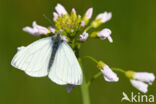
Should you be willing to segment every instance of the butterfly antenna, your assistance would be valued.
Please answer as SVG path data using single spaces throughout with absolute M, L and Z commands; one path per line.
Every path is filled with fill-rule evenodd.
M 51 20 L 44 14 L 43 13 L 43 17 L 53 26 L 55 26 Z

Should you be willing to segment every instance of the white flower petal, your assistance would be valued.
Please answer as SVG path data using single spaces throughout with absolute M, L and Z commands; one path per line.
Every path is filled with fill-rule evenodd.
M 144 82 L 146 82 L 150 84 L 152 84 L 155 79 L 155 77 L 153 73 L 143 72 L 136 72 L 133 77 L 134 77 L 134 79 Z
M 55 34 L 55 28 L 50 27 L 50 31 L 54 34 Z
M 47 28 L 39 25 L 34 21 L 33 23 L 33 27 L 36 32 L 37 30 L 36 34 L 40 35 L 41 34 L 45 34 L 46 35 L 49 31 Z
M 67 12 L 64 7 L 60 4 L 56 4 L 58 5 L 55 7 L 55 9 L 59 15 L 63 15 L 67 14 Z
M 35 33 L 36 31 L 32 28 L 28 26 L 26 27 L 25 28 L 24 26 L 23 31 L 30 33 L 29 34 L 35 35 Z
M 58 14 L 55 12 L 53 12 L 53 21 L 56 21 L 58 18 Z
M 45 35 L 49 33 L 49 30 L 46 28 L 37 24 L 35 20 L 32 25 L 33 27 L 34 28 L 28 27 L 28 26 L 23 28 L 23 31 L 27 32 L 33 35 L 34 36 L 39 36 L 43 34 Z
M 109 82 L 117 82 L 119 79 L 116 73 L 115 73 L 110 69 L 108 65 L 105 65 L 103 69 L 100 71 L 103 73 L 104 77 L 105 80 Z
M 133 86 L 134 87 L 140 91 L 144 93 L 146 93 L 148 90 L 148 84 L 145 83 L 140 81 L 134 80 L 130 80 L 130 81 Z
M 111 36 L 108 36 L 107 38 L 111 44 L 112 42 L 113 44 L 113 40 Z

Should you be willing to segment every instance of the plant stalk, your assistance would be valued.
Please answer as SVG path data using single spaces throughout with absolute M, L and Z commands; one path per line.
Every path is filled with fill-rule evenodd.
M 91 104 L 90 101 L 89 90 L 89 86 L 88 88 L 87 83 L 84 72 L 83 73 L 83 81 L 81 86 L 81 90 L 82 100 L 83 104 Z M 82 69 L 82 65 L 81 60 L 79 57 L 78 59 L 81 66 Z
M 83 104 L 90 104 L 90 100 L 89 91 L 89 87 L 87 85 L 86 78 L 85 80 L 85 75 L 83 75 L 84 77 L 83 78 L 83 82 L 81 86 L 81 92 Z

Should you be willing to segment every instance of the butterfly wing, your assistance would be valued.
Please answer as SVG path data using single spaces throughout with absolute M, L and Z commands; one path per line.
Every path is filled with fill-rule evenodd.
M 65 42 L 63 41 L 60 45 L 56 53 L 55 57 L 54 62 L 50 70 L 48 77 L 54 82 L 61 85 L 67 84 L 80 85 L 82 82 L 82 71 L 78 61 L 73 51 L 69 45 Z M 58 81 L 58 80 L 62 82 L 61 83 L 59 82 Z
M 48 66 L 50 58 L 50 57 L 52 50 L 53 43 L 52 42 L 52 38 L 50 37 L 46 37 L 48 38 L 43 38 L 34 42 L 26 47 L 17 52 L 13 59 L 12 60 L 11 65 L 14 66 L 14 67 L 22 70 L 27 74 L 33 77 L 42 77 L 47 75 L 48 73 Z

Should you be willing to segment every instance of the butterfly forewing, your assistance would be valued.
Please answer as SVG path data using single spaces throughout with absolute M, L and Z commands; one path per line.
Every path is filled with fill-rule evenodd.
M 38 40 L 33 43 L 29 45 L 23 49 L 17 52 L 13 59 L 11 63 L 12 65 L 13 66 L 24 71 L 29 75 L 35 77 L 39 77 L 46 76 L 48 73 L 48 69 L 47 71 L 48 64 L 52 50 L 52 46 L 53 44 L 51 40 L 51 37 L 46 37 L 48 38 L 45 38 Z

